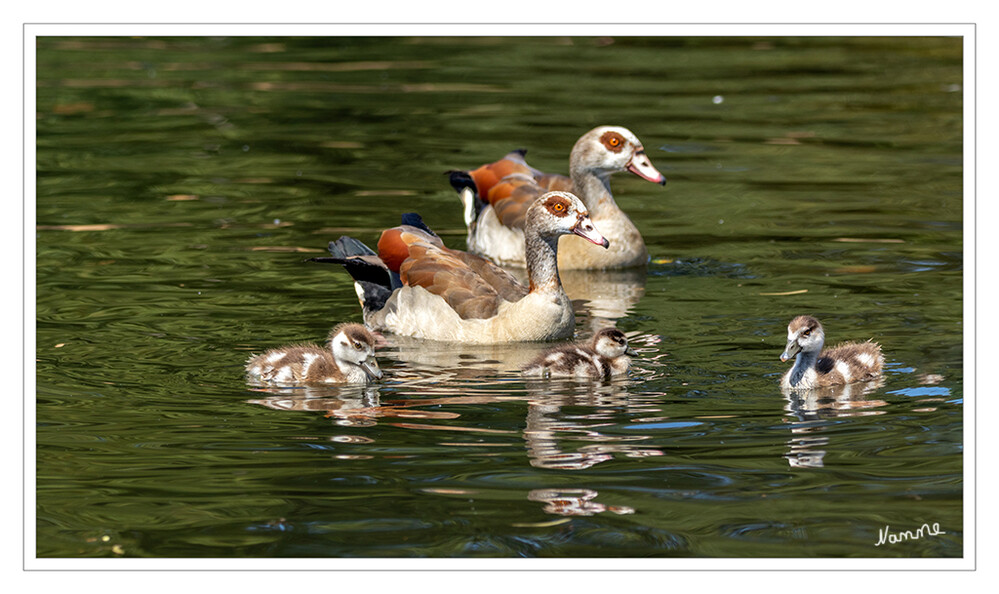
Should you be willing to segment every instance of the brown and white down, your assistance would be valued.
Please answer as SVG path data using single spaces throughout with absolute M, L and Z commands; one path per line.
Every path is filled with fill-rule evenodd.
M 599 331 L 587 342 L 560 346 L 549 350 L 524 367 L 523 373 L 528 376 L 553 377 L 569 377 L 599 379 L 605 379 L 627 373 L 630 367 L 630 356 L 637 355 L 628 345 L 627 337 L 619 329 L 606 328 Z
M 815 317 L 803 315 L 793 319 L 788 326 L 786 347 L 780 358 L 782 362 L 794 357 L 795 362 L 791 369 L 782 377 L 781 386 L 786 389 L 808 389 L 873 380 L 881 374 L 884 360 L 880 345 L 874 342 L 848 342 L 823 351 L 825 336 L 823 326 Z
M 375 357 L 375 340 L 372 334 L 360 324 L 342 324 L 331 330 L 327 349 L 311 344 L 297 344 L 269 350 L 264 353 L 250 358 L 246 365 L 247 378 L 254 383 L 274 385 L 323 384 L 366 384 L 382 376 Z

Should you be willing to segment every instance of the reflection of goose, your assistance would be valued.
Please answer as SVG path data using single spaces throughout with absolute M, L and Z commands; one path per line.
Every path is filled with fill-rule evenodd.
M 573 300 L 576 315 L 581 319 L 583 325 L 593 331 L 612 325 L 615 321 L 628 315 L 632 307 L 641 300 L 644 294 L 647 277 L 645 268 L 637 268 L 606 270 L 563 270 L 559 268 L 559 274 L 565 293 Z M 521 282 L 527 282 L 526 272 L 523 268 L 505 267 L 504 269 Z
M 468 228 L 468 250 L 503 264 L 525 267 L 524 233 L 527 210 L 532 202 L 545 191 L 556 190 L 571 191 L 578 195 L 591 214 L 595 225 L 610 241 L 610 250 L 598 250 L 576 238 L 565 238 L 560 244 L 559 265 L 562 269 L 598 269 L 643 266 L 648 262 L 648 254 L 640 232 L 614 201 L 609 180 L 611 173 L 627 170 L 649 181 L 665 185 L 666 179 L 651 163 L 637 137 L 625 127 L 601 126 L 588 132 L 577 141 L 570 155 L 570 177 L 543 173 L 529 166 L 524 159 L 525 151 L 514 151 L 501 160 L 468 172 L 451 172 L 451 183 L 460 194 L 465 207 L 465 221 Z
M 528 261 L 529 286 L 522 285 L 502 269 L 481 257 L 450 249 L 415 215 L 406 215 L 403 225 L 383 232 L 378 244 L 377 254 L 356 240 L 341 238 L 329 246 L 333 257 L 316 260 L 342 264 L 354 278 L 366 325 L 370 328 L 418 338 L 482 344 L 567 338 L 573 336 L 575 320 L 571 304 L 562 287 L 557 268 L 558 238 L 563 235 L 576 234 L 595 244 L 606 247 L 607 241 L 593 225 L 584 206 L 576 196 L 565 192 L 549 192 L 535 201 L 526 212 L 525 238 Z
M 457 350 L 452 343 L 422 340 L 410 337 L 384 334 L 385 345 L 380 352 L 397 363 L 392 370 L 393 379 L 408 383 L 417 378 L 437 383 L 443 378 L 456 379 L 477 384 L 495 382 L 497 374 L 506 375 L 515 374 L 535 357 L 549 347 L 548 343 L 465 344 Z
M 252 382 L 271 385 L 367 383 L 382 376 L 375 358 L 374 338 L 369 331 L 359 324 L 343 324 L 334 328 L 330 334 L 328 350 L 315 345 L 293 345 L 270 350 L 249 360 L 246 365 L 247 378 Z
M 627 373 L 630 366 L 630 355 L 636 355 L 635 351 L 629 348 L 626 336 L 619 329 L 607 328 L 598 332 L 587 342 L 556 347 L 541 355 L 524 368 L 524 375 L 548 377 L 570 377 L 602 379 Z
M 788 327 L 788 340 L 785 350 L 780 357 L 783 362 L 793 357 L 797 357 L 794 366 L 782 377 L 781 386 L 786 389 L 808 389 L 870 380 L 879 377 L 884 361 L 879 344 L 870 341 L 861 343 L 852 342 L 844 343 L 828 350 L 822 351 L 825 337 L 823 327 L 818 320 L 810 316 L 798 316 L 791 321 Z

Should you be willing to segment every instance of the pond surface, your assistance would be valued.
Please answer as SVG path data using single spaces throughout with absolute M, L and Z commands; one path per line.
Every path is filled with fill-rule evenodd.
M 962 557 L 963 546 L 963 331 L 962 42 L 960 38 L 461 38 L 42 37 L 37 42 L 37 235 L 36 553 L 37 557 Z M 461 207 L 443 172 L 472 168 L 521 147 L 540 170 L 567 173 L 568 152 L 579 135 L 600 124 L 622 124 L 636 133 L 668 182 L 664 188 L 622 173 L 613 177 L 614 196 L 643 232 L 652 258 L 647 269 L 628 273 L 562 274 L 569 294 L 577 299 L 579 337 L 608 322 L 625 331 L 640 354 L 629 377 L 601 384 L 523 381 L 516 366 L 545 345 L 469 348 L 386 336 L 378 356 L 386 378 L 370 389 L 263 390 L 246 385 L 242 366 L 250 354 L 292 342 L 320 342 L 335 323 L 361 320 L 351 278 L 337 267 L 304 262 L 344 233 L 371 243 L 404 212 L 418 211 L 451 247 L 465 247 Z M 883 345 L 888 365 L 882 382 L 822 394 L 784 395 L 778 387 L 787 322 L 806 312 L 824 321 L 829 343 L 872 338 Z M 913 530 L 936 522 L 945 534 L 877 546 L 881 530 Z

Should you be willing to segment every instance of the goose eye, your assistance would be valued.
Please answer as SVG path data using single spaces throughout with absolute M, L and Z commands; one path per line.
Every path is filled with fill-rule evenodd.
M 562 203 L 556 203 L 552 206 L 553 210 L 557 212 L 561 212 L 565 210 L 565 205 Z

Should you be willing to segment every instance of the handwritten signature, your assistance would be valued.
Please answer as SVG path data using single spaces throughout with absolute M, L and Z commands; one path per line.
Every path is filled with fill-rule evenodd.
M 895 544 L 910 540 L 917 540 L 927 536 L 935 536 L 947 533 L 941 530 L 938 523 L 929 524 L 924 522 L 919 528 L 914 531 L 910 530 L 899 531 L 892 533 L 889 525 L 885 525 L 884 529 L 879 529 L 879 536 L 878 541 L 874 546 L 880 546 L 884 544 Z

